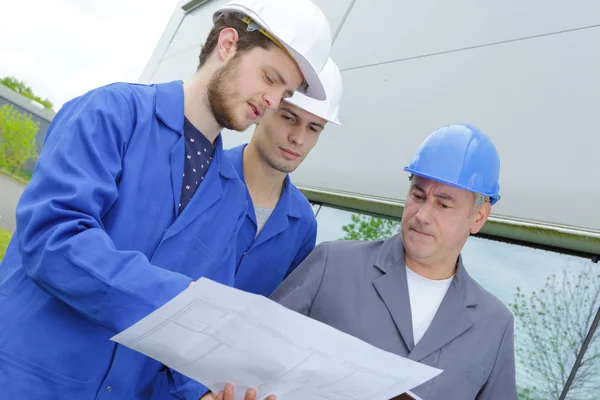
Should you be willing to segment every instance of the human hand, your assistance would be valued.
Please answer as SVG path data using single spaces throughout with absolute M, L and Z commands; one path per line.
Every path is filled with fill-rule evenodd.
M 216 396 L 211 392 L 210 391 L 205 394 L 205 395 L 200 398 L 200 400 L 216 400 Z
M 234 400 L 234 389 L 232 384 L 226 384 L 224 390 L 218 393 L 215 399 L 218 400 Z M 244 400 L 256 400 L 256 390 L 250 387 L 246 392 Z M 268 396 L 265 400 L 276 400 L 276 396 L 272 394 L 272 395 Z M 212 400 L 209 396 L 206 400 Z

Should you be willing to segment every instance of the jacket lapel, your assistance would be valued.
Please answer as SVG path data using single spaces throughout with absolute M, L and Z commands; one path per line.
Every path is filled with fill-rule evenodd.
M 220 134 L 215 141 L 215 148 L 212 160 L 204 178 L 197 190 L 193 195 L 189 203 L 183 211 L 175 220 L 172 226 L 167 233 L 165 238 L 172 237 L 181 231 L 219 200 L 223 195 L 222 178 L 231 179 L 238 178 L 231 165 L 225 158 L 222 147 L 222 138 Z M 183 163 L 183 155 L 180 163 Z
M 284 188 L 280 198 L 273 212 L 265 224 L 262 230 L 254 242 L 252 247 L 258 246 L 276 236 L 287 229 L 289 224 L 289 218 L 294 218 L 298 219 L 302 217 L 299 211 L 300 207 L 295 207 L 291 193 L 291 183 L 288 175 L 284 183 Z
M 375 288 L 388 310 L 409 352 L 414 348 L 414 343 L 411 311 L 408 290 L 406 273 L 404 265 L 403 246 L 401 235 L 398 234 L 387 240 L 383 244 L 375 262 L 375 267 L 379 269 L 384 274 L 373 282 Z
M 472 280 L 464 268 L 461 257 L 459 256 L 456 274 L 429 328 L 416 346 L 414 344 L 411 309 L 404 258 L 404 247 L 401 234 L 397 234 L 384 242 L 376 258 L 375 266 L 384 274 L 372 282 L 374 286 L 388 310 L 409 352 L 408 359 L 420 361 L 450 342 L 474 325 L 470 308 L 476 306 L 475 297 L 470 289 L 472 288 Z
M 173 203 L 174 211 L 174 215 L 177 216 L 180 208 L 178 206 L 180 202 L 182 182 L 183 182 L 184 159 L 185 147 L 183 135 L 177 140 L 170 153 L 170 160 L 172 193 L 174 201 Z
M 287 229 L 289 224 L 289 218 L 301 218 L 300 207 L 295 205 L 293 199 L 291 191 L 291 182 L 289 176 L 285 176 L 284 187 L 280 198 L 275 208 L 258 236 L 252 243 L 251 247 L 254 248 L 267 241 Z M 243 169 L 243 155 L 246 144 L 244 144 L 227 151 L 229 157 L 233 166 L 241 180 L 245 183 L 245 179 Z M 248 205 L 247 217 L 253 222 L 255 229 L 257 228 L 256 213 L 251 196 L 246 189 Z
M 157 116 L 166 127 L 172 132 L 179 136 L 177 140 L 171 149 L 170 154 L 171 184 L 174 215 L 177 216 L 181 193 L 181 188 L 183 177 L 185 145 L 183 141 L 184 107 L 184 99 L 183 86 L 181 81 L 175 81 L 167 83 L 155 85 L 155 111 Z
M 450 342 L 470 328 L 474 322 L 471 315 L 470 308 L 475 306 L 476 302 L 470 298 L 469 291 L 470 278 L 463 267 L 461 259 L 459 258 L 456 274 L 431 324 L 420 341 L 407 357 L 415 361 L 420 361 Z

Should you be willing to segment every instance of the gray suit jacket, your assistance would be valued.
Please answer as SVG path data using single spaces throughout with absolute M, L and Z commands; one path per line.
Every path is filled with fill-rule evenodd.
M 289 308 L 334 327 L 382 349 L 444 370 L 439 376 L 412 390 L 425 400 L 492 400 L 517 400 L 515 376 L 513 316 L 504 304 L 477 284 L 468 274 L 459 258 L 456 275 L 429 328 L 418 344 L 414 346 L 411 313 L 404 260 L 404 250 L 401 234 L 384 241 L 368 242 L 342 241 L 323 243 L 317 246 L 273 294 L 270 298 Z

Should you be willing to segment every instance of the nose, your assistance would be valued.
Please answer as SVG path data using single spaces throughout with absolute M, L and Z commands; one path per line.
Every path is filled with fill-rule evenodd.
M 430 224 L 432 221 L 433 217 L 431 207 L 432 207 L 430 203 L 428 202 L 424 202 L 426 203 L 422 204 L 415 216 L 419 223 L 424 224 Z
M 288 138 L 290 142 L 297 146 L 299 146 L 303 145 L 305 138 L 305 128 L 302 124 L 298 124 L 298 125 L 291 127 L 289 133 Z
M 273 106 L 273 102 L 271 98 L 268 94 L 265 94 L 263 97 L 263 102 L 265 105 L 265 107 L 269 109 L 275 108 L 278 106 Z
M 281 100 L 282 95 L 278 95 L 278 93 L 265 93 L 263 96 L 263 102 L 265 103 L 265 107 L 270 108 L 275 108 L 279 107 Z
M 284 90 L 279 90 L 275 89 L 268 92 L 263 95 L 263 103 L 264 101 L 266 107 L 272 109 L 278 108 L 282 99 L 284 94 Z

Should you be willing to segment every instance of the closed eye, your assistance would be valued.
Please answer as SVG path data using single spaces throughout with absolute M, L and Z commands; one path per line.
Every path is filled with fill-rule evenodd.
M 270 77 L 268 73 L 265 73 L 264 78 L 265 76 L 265 80 L 268 84 L 273 85 L 275 83 L 273 79 Z
M 290 122 L 291 123 L 295 123 L 295 118 L 294 118 L 291 116 L 287 114 L 281 114 L 281 117 L 285 120 Z

